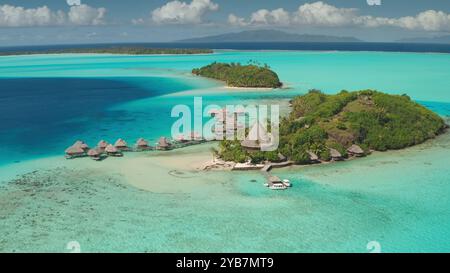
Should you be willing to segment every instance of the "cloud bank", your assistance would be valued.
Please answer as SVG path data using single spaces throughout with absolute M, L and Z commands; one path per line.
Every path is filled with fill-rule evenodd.
M 67 14 L 61 10 L 53 11 L 46 6 L 35 8 L 31 8 L 27 9 L 23 7 L 7 5 L 0 5 L 0 27 L 22 27 L 45 26 L 81 25 L 101 25 L 105 23 L 104 21 L 106 13 L 106 8 L 94 8 L 84 4 L 76 5 L 71 6 Z
M 411 30 L 434 31 L 450 31 L 450 15 L 442 11 L 430 10 L 425 11 L 413 16 L 409 16 L 397 18 L 377 17 L 366 15 L 359 15 L 358 9 L 350 8 L 339 8 L 321 1 L 311 3 L 307 3 L 299 6 L 297 10 L 292 12 L 288 12 L 281 8 L 273 10 L 261 9 L 252 13 L 248 19 L 231 14 L 228 17 L 228 23 L 235 26 L 266 25 L 291 26 L 304 25 L 328 27 L 339 27 L 352 26 L 373 28 L 386 26 L 395 27 Z
M 177 1 L 172 1 L 152 11 L 151 16 L 153 22 L 160 24 L 197 24 L 202 23 L 202 18 L 204 14 L 210 11 L 216 11 L 219 9 L 219 5 L 215 3 L 210 0 L 193 0 L 189 3 Z

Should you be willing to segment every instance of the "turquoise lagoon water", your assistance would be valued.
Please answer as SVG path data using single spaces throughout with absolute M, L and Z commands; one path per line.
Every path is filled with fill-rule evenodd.
M 189 194 L 157 194 L 136 189 L 120 181 L 122 177 L 88 170 L 81 176 L 70 169 L 40 170 L 37 160 L 36 172 L 1 187 L 0 200 L 2 207 L 0 230 L 0 251 L 66 251 L 65 242 L 77 239 L 86 251 L 113 251 L 166 252 L 174 251 L 301 252 L 365 252 L 368 241 L 378 241 L 386 252 L 450 252 L 450 218 L 448 197 L 450 193 L 450 138 L 446 135 L 423 145 L 403 151 L 376 154 L 366 159 L 329 165 L 275 171 L 282 177 L 291 179 L 296 186 L 285 192 L 271 192 L 262 187 L 263 178 L 257 172 L 241 173 L 192 173 L 210 186 L 205 188 L 199 187 Z M 205 104 L 245 103 L 259 101 L 286 100 L 313 87 L 331 94 L 343 89 L 352 90 L 371 88 L 395 94 L 405 93 L 442 116 L 450 116 L 450 54 L 434 54 L 363 52 L 220 51 L 212 55 L 176 56 L 48 55 L 0 57 L 0 165 L 0 177 L 12 169 L 18 173 L 27 160 L 61 154 L 65 147 L 77 139 L 82 139 L 92 144 L 103 138 L 113 142 L 119 136 L 131 141 L 142 136 L 154 141 L 161 135 L 169 135 L 171 123 L 170 110 L 176 104 L 192 104 L 194 94 L 202 95 Z M 216 61 L 245 63 L 251 60 L 269 64 L 290 89 L 270 92 L 234 92 L 223 90 L 219 83 L 189 76 L 190 69 Z

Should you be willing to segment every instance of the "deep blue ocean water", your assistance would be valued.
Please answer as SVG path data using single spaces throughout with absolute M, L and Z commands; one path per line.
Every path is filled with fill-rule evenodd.
M 152 48 L 194 48 L 217 49 L 248 50 L 284 50 L 341 51 L 372 51 L 395 52 L 423 52 L 450 53 L 450 44 L 432 44 L 410 43 L 369 43 L 365 42 L 351 43 L 318 43 L 310 42 L 306 43 L 296 42 L 254 42 L 256 43 L 246 42 L 243 43 L 239 42 L 222 42 L 220 43 L 148 43 L 106 44 L 60 45 L 24 46 L 0 47 L 0 51 L 11 52 L 17 51 L 36 50 L 72 49 L 75 48 L 107 48 L 133 46 Z
M 172 92 L 189 89 L 191 87 L 183 82 L 165 78 L 150 77 L 144 78 L 137 77 L 124 79 L 118 78 L 29 78 L 1 79 L 0 106 L 0 153 L 7 156 L 0 157 L 0 164 L 23 160 L 46 155 L 58 154 L 74 141 L 77 136 L 86 136 L 87 132 L 94 130 L 97 132 L 97 137 L 112 137 L 108 132 L 108 122 L 113 121 L 117 124 L 131 117 L 123 111 L 109 109 L 119 104 Z M 88 140 L 98 142 L 97 138 Z

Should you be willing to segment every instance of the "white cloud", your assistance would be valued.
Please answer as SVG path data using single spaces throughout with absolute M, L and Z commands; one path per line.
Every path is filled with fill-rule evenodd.
M 428 10 L 420 13 L 414 17 L 403 17 L 397 20 L 394 24 L 397 26 L 409 29 L 415 30 L 438 31 L 450 31 L 450 14 L 444 13 L 446 12 L 432 10 Z
M 53 12 L 46 6 L 36 8 L 26 9 L 22 7 L 18 7 L 9 5 L 2 5 L 0 8 L 0 27 L 11 27 L 34 26 L 57 25 L 63 24 L 65 20 L 65 15 L 62 11 Z
M 106 8 L 94 8 L 83 4 L 78 6 L 77 5 L 71 6 L 68 13 L 59 10 L 57 11 L 53 11 L 46 6 L 35 8 L 31 8 L 27 9 L 23 7 L 7 5 L 0 5 L 0 27 L 21 27 L 44 26 L 57 26 L 74 24 L 72 25 L 99 25 L 104 23 L 104 18 L 106 14 Z
M 228 22 L 230 25 L 237 26 L 244 26 L 248 25 L 244 18 L 239 17 L 233 14 L 230 14 L 228 17 Z
M 285 25 L 289 25 L 290 23 L 290 16 L 288 12 L 281 8 L 270 11 L 266 9 L 261 9 L 251 14 L 250 23 L 255 24 L 264 24 Z
M 77 5 L 77 6 L 81 5 L 81 0 L 66 0 L 66 1 L 69 6 L 73 6 Z
M 420 13 L 414 16 L 409 16 L 397 18 L 377 17 L 366 15 L 359 15 L 357 9 L 351 8 L 339 8 L 328 4 L 321 1 L 311 3 L 307 3 L 299 6 L 297 10 L 291 13 L 280 8 L 270 11 L 266 9 L 261 9 L 251 14 L 249 20 L 230 14 L 228 20 L 229 24 L 238 26 L 255 25 L 306 25 L 332 27 L 355 26 L 372 28 L 385 26 L 396 27 L 411 30 L 438 31 L 450 31 L 450 15 L 442 11 L 428 10 Z
M 302 24 L 322 26 L 341 26 L 351 24 L 353 19 L 356 15 L 357 10 L 352 8 L 339 8 L 325 3 L 321 1 L 309 4 L 309 3 L 300 6 L 297 11 L 293 13 L 293 21 L 297 23 Z
M 145 24 L 145 20 L 142 18 L 138 18 L 136 19 L 132 19 L 131 21 L 133 25 L 141 25 Z
M 162 24 L 198 24 L 202 22 L 202 18 L 205 13 L 209 11 L 216 11 L 219 9 L 219 5 L 215 3 L 210 0 L 192 0 L 192 3 L 181 2 L 177 0 L 169 2 L 163 6 L 153 10 L 151 15 L 152 19 L 155 23 Z
M 70 22 L 76 25 L 100 25 L 104 24 L 104 19 L 106 12 L 106 8 L 94 8 L 84 4 L 77 6 L 72 6 L 69 11 L 68 16 Z

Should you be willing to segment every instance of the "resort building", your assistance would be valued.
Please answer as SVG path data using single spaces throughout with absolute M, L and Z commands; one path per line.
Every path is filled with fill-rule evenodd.
M 168 138 L 162 137 L 161 137 L 158 142 L 157 147 L 158 150 L 169 150 L 171 147 L 171 143 L 166 139 Z
M 68 148 L 65 150 L 66 156 L 66 158 L 70 159 L 72 158 L 85 156 L 86 154 L 85 150 L 82 149 L 80 145 L 72 145 L 72 146 Z
M 108 145 L 108 144 L 105 140 L 101 140 L 97 145 L 97 149 L 102 152 L 104 152 L 106 148 Z
M 101 160 L 101 153 L 96 149 L 90 149 L 87 154 L 87 155 L 93 159 L 98 161 Z
M 122 151 L 129 150 L 127 143 L 122 139 L 118 139 L 115 143 L 114 145 L 117 149 Z
M 320 162 L 319 157 L 318 155 L 313 152 L 309 151 L 307 151 L 309 158 L 310 162 L 313 163 L 318 163 Z
M 149 142 L 142 138 L 139 138 L 136 143 L 135 146 L 137 150 L 147 150 L 151 149 L 151 145 L 150 147 Z
M 233 112 L 228 112 L 226 108 L 224 108 L 219 110 L 215 109 L 208 111 L 211 116 L 216 118 L 216 125 L 214 128 L 214 132 L 217 139 L 224 139 L 224 135 L 228 133 L 234 135 L 235 131 L 239 129 L 245 130 L 245 124 L 238 122 L 238 116 L 246 113 L 242 110 L 238 110 L 238 109 Z M 233 119 L 229 124 L 230 128 L 227 128 L 227 120 L 229 121 L 229 117 Z
M 360 146 L 353 144 L 352 146 L 347 149 L 349 155 L 359 157 L 365 156 L 365 152 L 364 151 Z
M 84 152 L 87 152 L 89 150 L 89 146 L 84 142 L 79 140 L 75 142 L 72 146 L 74 147 L 78 147 L 84 150 Z
M 334 161 L 339 161 L 343 160 L 343 157 L 341 153 L 335 149 L 331 148 L 329 148 L 331 159 Z
M 241 146 L 246 149 L 250 151 L 252 151 L 261 150 L 262 146 L 270 144 L 270 137 L 266 129 L 258 122 L 256 122 L 251 128 L 248 135 L 246 139 L 241 142 Z
M 113 156 L 123 156 L 123 154 L 114 146 L 110 144 L 106 147 L 105 152 L 108 154 L 106 155 Z

